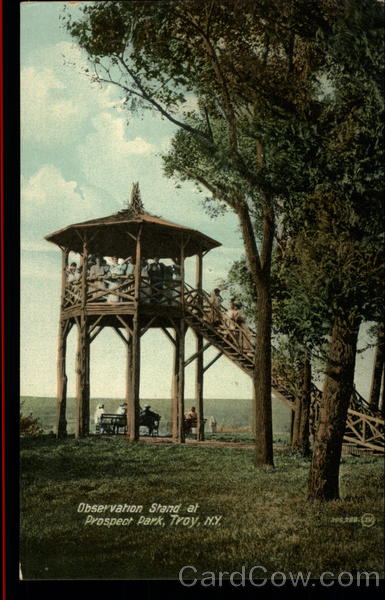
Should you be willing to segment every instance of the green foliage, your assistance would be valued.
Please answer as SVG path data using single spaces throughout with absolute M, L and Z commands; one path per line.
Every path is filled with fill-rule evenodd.
M 32 412 L 29 416 L 25 416 L 20 412 L 20 421 L 19 428 L 21 437 L 32 437 L 41 436 L 44 432 L 40 422 L 39 418 L 33 417 Z

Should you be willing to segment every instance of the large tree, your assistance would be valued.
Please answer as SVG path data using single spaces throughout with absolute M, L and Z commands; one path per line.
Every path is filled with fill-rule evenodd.
M 358 222 L 363 217 L 367 233 L 378 209 L 376 188 L 373 203 L 368 202 L 377 173 L 379 118 L 375 116 L 376 130 L 371 133 L 364 127 L 381 106 L 379 85 L 373 73 L 377 67 L 378 21 L 376 1 L 337 0 L 268 0 L 256 2 L 196 2 L 184 0 L 170 3 L 148 1 L 141 2 L 102 2 L 85 6 L 83 19 L 68 25 L 71 32 L 88 54 L 92 63 L 92 79 L 120 86 L 129 109 L 153 108 L 180 128 L 173 147 L 187 158 L 182 164 L 177 154 L 169 156 L 167 168 L 183 178 L 199 182 L 236 213 L 240 223 L 256 306 L 256 344 L 254 378 L 256 404 L 257 464 L 272 464 L 271 405 L 271 280 L 270 273 L 277 214 L 290 214 L 288 221 L 314 225 L 296 239 L 297 249 L 303 248 L 303 264 L 306 269 L 322 257 L 322 268 L 335 267 L 334 247 L 340 264 L 350 264 L 359 253 L 355 274 L 363 266 L 362 256 L 373 258 L 373 254 L 363 252 L 354 232 Z M 327 480 L 326 486 L 311 484 L 313 497 L 336 497 L 335 475 L 342 439 L 340 433 L 350 391 L 346 383 L 352 381 L 352 349 L 363 306 L 355 310 L 355 291 L 347 293 L 343 281 L 333 281 L 327 290 L 337 284 L 331 299 L 333 326 L 329 375 L 324 393 L 329 441 L 320 434 L 311 473 Z M 197 99 L 197 110 L 184 112 L 183 105 L 190 93 Z M 357 95 L 358 79 L 356 75 L 363 65 L 365 85 Z M 330 102 L 324 93 L 328 86 L 333 91 Z M 347 229 L 340 228 L 345 217 L 350 225 Z M 304 158 L 309 159 L 309 167 L 303 170 Z M 342 231 L 341 244 L 334 243 Z M 356 83 L 352 86 L 349 79 L 351 73 Z M 354 147 L 349 150 L 349 136 Z
M 315 108 L 317 121 L 308 118 L 293 125 L 287 117 L 281 125 L 286 134 L 289 122 L 293 134 L 276 143 L 274 123 L 264 123 L 264 134 L 268 131 L 275 144 L 270 146 L 276 150 L 282 145 L 282 165 L 278 156 L 269 161 L 269 177 L 274 178 L 275 212 L 282 216 L 286 235 L 294 263 L 287 272 L 291 297 L 290 308 L 301 314 L 304 339 L 310 334 L 319 314 L 323 315 L 319 335 L 324 336 L 323 326 L 329 327 L 329 341 L 319 421 L 309 479 L 309 498 L 326 500 L 339 498 L 339 464 L 348 406 L 353 390 L 357 340 L 360 323 L 377 315 L 383 294 L 382 282 L 383 274 L 383 163 L 384 155 L 382 145 L 384 107 L 382 54 L 383 48 L 382 8 L 374 2 L 358 3 L 353 1 L 344 3 L 328 36 L 320 40 L 319 47 L 326 57 L 324 86 L 319 91 L 319 101 Z M 223 180 L 212 159 L 188 144 L 186 133 L 176 137 L 171 164 L 180 174 L 205 183 L 209 179 L 216 197 L 221 199 Z M 287 186 L 278 187 L 283 172 Z M 242 187 L 238 184 L 231 193 L 241 193 Z M 306 333 L 306 315 L 310 316 L 311 322 Z M 278 191 L 286 190 L 283 200 L 279 198 Z
M 281 191 L 269 175 L 269 162 L 274 151 L 274 139 L 266 136 L 265 120 L 278 137 L 282 121 L 296 119 L 312 103 L 314 81 L 310 76 L 319 65 L 318 56 L 314 50 L 315 31 L 326 28 L 331 17 L 328 2 L 295 0 L 289 3 L 278 0 L 261 1 L 199 2 L 181 0 L 177 2 L 101 2 L 85 6 L 83 19 L 68 23 L 69 30 L 87 52 L 93 66 L 92 76 L 95 80 L 119 86 L 125 96 L 128 109 L 153 108 L 180 128 L 179 146 L 195 147 L 201 164 L 210 159 L 218 175 L 196 168 L 198 163 L 183 166 L 182 176 L 199 182 L 236 213 L 243 236 L 246 256 L 253 283 L 256 303 L 256 344 L 254 377 L 255 399 L 256 465 L 273 465 L 271 410 L 271 306 L 270 273 L 277 201 Z M 189 94 L 193 94 L 198 102 L 197 110 L 183 113 L 183 105 Z
M 302 272 L 309 275 L 302 280 L 311 303 L 316 298 L 325 298 L 331 324 L 330 339 L 320 411 L 319 424 L 314 447 L 309 479 L 309 498 L 319 500 L 335 499 L 339 497 L 339 465 L 348 407 L 353 388 L 357 341 L 360 323 L 377 315 L 383 298 L 384 252 L 384 198 L 383 194 L 384 154 L 382 143 L 384 120 L 384 81 L 383 54 L 384 48 L 383 7 L 376 2 L 357 2 L 353 0 L 343 3 L 343 11 L 336 20 L 330 35 L 320 44 L 326 49 L 329 96 L 318 119 L 317 148 L 313 160 L 308 166 L 308 190 L 304 193 L 302 205 L 296 201 L 302 216 L 292 225 L 295 242 L 295 254 L 299 258 Z M 298 221 L 305 226 L 298 231 Z

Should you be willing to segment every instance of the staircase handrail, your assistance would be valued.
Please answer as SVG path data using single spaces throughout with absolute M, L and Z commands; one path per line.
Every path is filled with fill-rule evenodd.
M 185 308 L 192 307 L 194 311 L 198 311 L 203 316 L 208 318 L 213 323 L 219 323 L 223 334 L 224 330 L 227 336 L 229 336 L 238 347 L 238 350 L 242 352 L 247 348 L 249 355 L 255 346 L 255 334 L 249 326 L 243 327 L 235 321 L 231 320 L 226 309 L 221 305 L 215 305 L 211 302 L 209 294 L 204 290 L 196 289 L 185 283 Z

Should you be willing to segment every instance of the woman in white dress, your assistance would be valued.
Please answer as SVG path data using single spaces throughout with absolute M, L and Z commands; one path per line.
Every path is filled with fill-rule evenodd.
M 108 279 L 108 289 L 112 291 L 118 288 L 123 281 L 127 270 L 127 266 L 126 262 L 128 259 L 121 264 L 120 265 L 118 261 L 118 257 L 115 256 L 111 257 L 112 264 L 110 264 L 108 274 L 111 279 Z M 116 294 L 109 293 L 107 296 L 107 302 L 112 303 L 116 303 L 122 300 L 120 296 Z

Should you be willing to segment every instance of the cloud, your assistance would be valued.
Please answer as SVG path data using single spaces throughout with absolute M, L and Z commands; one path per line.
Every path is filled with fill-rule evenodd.
M 20 246 L 22 251 L 31 252 L 54 252 L 56 251 L 53 245 L 47 244 L 46 242 L 30 241 L 23 240 Z
M 28 67 L 21 72 L 21 126 L 22 138 L 43 144 L 56 143 L 67 143 L 75 130 L 79 128 L 86 116 L 87 110 L 70 98 L 57 98 L 56 95 L 59 89 L 61 94 L 65 94 L 65 86 L 56 76 L 53 70 L 48 68 L 38 69 L 34 67 Z
M 79 48 L 68 42 L 62 42 L 47 49 L 43 52 L 36 52 L 25 61 L 29 64 L 21 72 L 21 130 L 23 139 L 32 141 L 45 145 L 63 145 L 81 136 L 83 128 L 91 114 L 101 110 L 112 109 L 120 102 L 118 91 L 110 85 L 102 87 L 96 84 L 92 84 L 82 71 L 88 63 Z
M 111 213 L 116 207 L 111 210 L 113 203 L 110 196 L 90 186 L 79 186 L 75 180 L 66 180 L 59 169 L 51 164 L 44 165 L 28 179 L 22 177 L 21 186 L 21 209 L 22 239 L 27 248 L 37 247 L 33 245 L 40 242 L 45 235 L 70 224 Z
M 52 281 L 57 282 L 57 289 L 60 289 L 60 266 L 56 271 L 52 269 L 47 268 L 47 265 L 44 261 L 39 264 L 34 264 L 28 261 L 21 261 L 21 279 L 23 283 L 24 289 L 27 285 L 26 279 L 31 278 L 36 281 L 37 279 L 41 279 L 47 282 L 48 280 Z M 58 252 L 57 248 L 55 252 Z
M 107 190 L 120 199 L 127 189 L 127 198 L 131 182 L 140 179 L 140 174 L 144 175 L 151 171 L 151 165 L 154 161 L 153 152 L 156 148 L 143 137 L 137 135 L 132 139 L 127 138 L 127 129 L 125 119 L 103 111 L 92 119 L 93 130 L 77 148 L 78 163 L 86 180 L 96 187 Z M 149 156 L 150 160 L 146 161 Z

